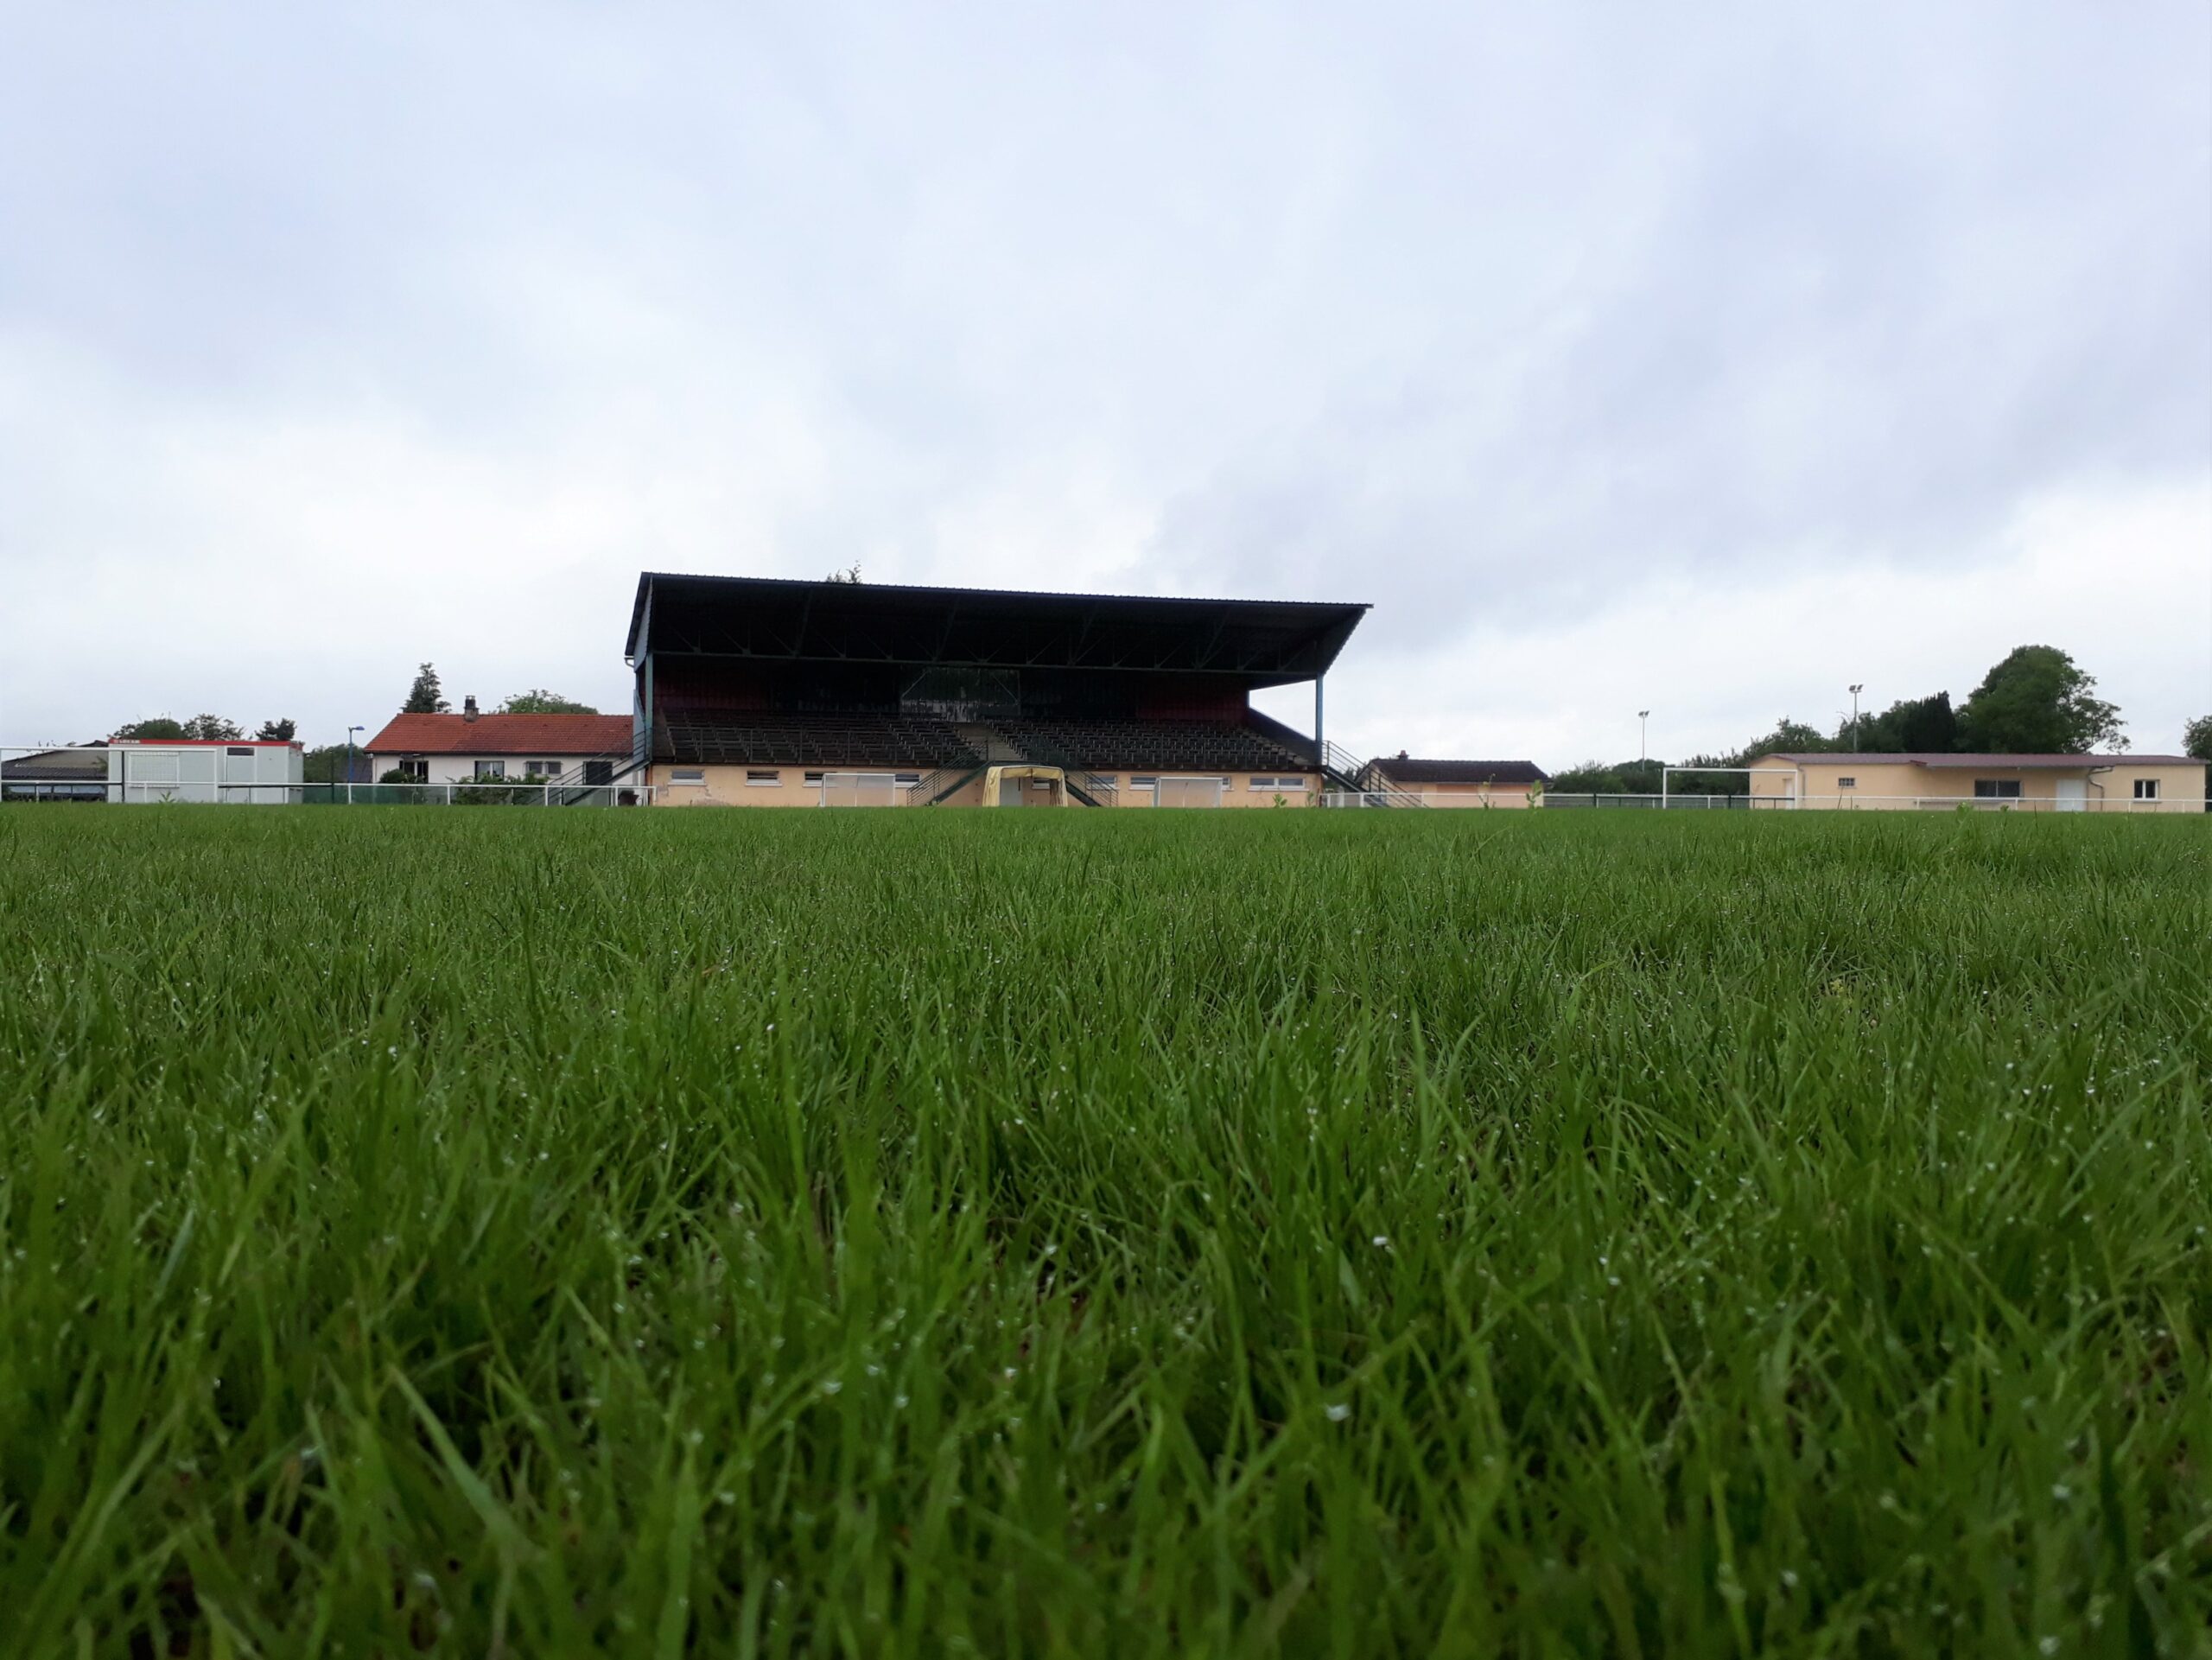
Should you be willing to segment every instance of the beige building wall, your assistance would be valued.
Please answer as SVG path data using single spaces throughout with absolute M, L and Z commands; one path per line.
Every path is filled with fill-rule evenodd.
M 1434 808 L 1480 808 L 1524 809 L 1531 805 L 1530 791 L 1537 786 L 1522 784 L 1484 784 L 1478 785 L 1430 784 L 1413 785 L 1391 785 L 1392 789 L 1419 797 L 1426 805 Z
M 2138 764 L 2077 770 L 2037 766 L 1924 766 L 1915 764 L 1866 765 L 1843 755 L 1796 764 L 1794 779 L 1763 770 L 1751 773 L 1751 794 L 1777 799 L 1798 792 L 1802 807 L 1826 810 L 1948 810 L 1959 801 L 1980 809 L 2048 811 L 2059 810 L 2062 778 L 2083 781 L 2082 811 L 2095 812 L 2202 812 L 2205 800 L 2205 766 Z M 2021 792 L 2017 798 L 1977 798 L 1974 791 L 1977 779 L 2018 781 Z M 2139 778 L 2156 781 L 2155 798 L 2137 799 L 2134 785 Z M 1754 763 L 1757 767 L 1790 767 L 1793 764 L 1770 756 Z
M 1217 776 L 1224 779 L 1220 802 L 1222 808 L 1273 808 L 1279 796 L 1287 809 L 1311 805 L 1318 802 L 1320 785 L 1319 774 L 1233 773 L 1217 774 L 1160 774 L 1101 772 L 1097 776 L 1115 779 L 1116 805 L 1125 808 L 1153 808 L 1155 805 L 1153 791 L 1132 786 L 1133 777 L 1192 777 Z M 1295 778 L 1304 787 L 1285 787 L 1279 780 Z M 1259 788 L 1255 786 L 1255 779 L 1272 779 L 1279 781 Z
M 805 781 L 809 773 L 825 770 L 882 773 L 882 768 L 747 767 L 712 766 L 688 768 L 656 763 L 647 770 L 645 781 L 653 788 L 652 800 L 656 805 L 741 807 L 818 807 L 821 786 Z M 1211 775 L 1225 779 L 1220 801 L 1224 808 L 1273 807 L 1279 794 L 1287 808 L 1312 805 L 1319 800 L 1319 774 L 1255 773 L 1247 772 Z M 1153 807 L 1153 792 L 1131 787 L 1131 777 L 1158 775 L 1103 771 L 1096 775 L 1116 782 L 1115 805 L 1123 807 Z M 952 806 L 981 805 L 983 784 L 980 776 L 940 805 Z M 1294 778 L 1305 784 L 1302 790 L 1274 785 L 1255 789 L 1254 779 Z M 776 773 L 773 784 L 748 782 L 748 773 Z M 697 774 L 698 782 L 677 781 L 677 773 Z

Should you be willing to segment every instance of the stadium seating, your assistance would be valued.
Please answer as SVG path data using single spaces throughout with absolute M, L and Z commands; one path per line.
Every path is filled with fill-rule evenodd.
M 715 710 L 663 705 L 655 728 L 655 760 L 690 764 L 912 769 L 977 764 L 979 758 L 949 723 L 928 717 Z
M 1005 719 L 992 723 L 1009 744 L 1027 754 L 1065 756 L 1084 767 L 1165 773 L 1311 771 L 1312 760 L 1248 727 L 1230 722 L 1183 720 L 1055 720 Z

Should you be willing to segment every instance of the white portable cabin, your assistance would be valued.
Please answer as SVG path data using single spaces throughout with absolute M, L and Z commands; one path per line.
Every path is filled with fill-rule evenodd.
M 148 740 L 111 741 L 106 749 L 108 800 L 131 805 L 163 802 L 250 805 L 282 805 L 301 801 L 304 750 L 298 741 L 248 741 Z

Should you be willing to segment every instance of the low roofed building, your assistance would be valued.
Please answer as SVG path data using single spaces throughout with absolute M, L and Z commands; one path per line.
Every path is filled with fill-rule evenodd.
M 1891 810 L 1974 808 L 2049 811 L 2202 812 L 2206 804 L 2206 762 L 2171 754 L 1777 752 L 1752 761 L 1749 789 L 1756 802 L 1820 809 L 1858 808 Z
M 1394 757 L 1380 757 L 1370 762 L 1361 783 L 1366 791 L 1409 796 L 1431 807 L 1526 807 L 1538 803 L 1549 776 L 1532 761 L 1516 760 L 1455 760 L 1413 758 L 1402 753 Z

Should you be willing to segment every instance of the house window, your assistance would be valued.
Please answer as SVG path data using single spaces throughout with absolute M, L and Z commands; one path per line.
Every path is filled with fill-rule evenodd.
M 2133 781 L 2133 798 L 2137 800 L 2157 800 L 2159 796 L 2159 779 L 2140 777 Z
M 524 771 L 526 778 L 536 779 L 550 778 L 557 775 L 560 770 L 559 764 L 553 760 L 536 759 L 525 761 Z
M 409 756 L 399 759 L 397 769 L 400 775 L 400 781 L 412 783 L 423 783 L 427 781 L 427 760 L 421 756 Z
M 673 768 L 671 774 L 671 783 L 677 785 L 703 786 L 705 780 L 704 768 Z
M 769 769 L 766 770 L 748 770 L 746 775 L 746 785 L 751 787 L 778 787 L 780 784 L 780 771 Z
M 1978 798 L 2017 799 L 2022 796 L 2022 781 L 2016 779 L 1975 779 L 1974 785 L 1974 794 Z
M 475 767 L 475 775 L 478 779 L 501 779 L 505 778 L 505 760 L 502 759 L 478 760 Z
M 1855 776 L 1844 776 L 1837 778 L 1837 785 L 1840 789 L 1850 789 L 1855 787 Z

